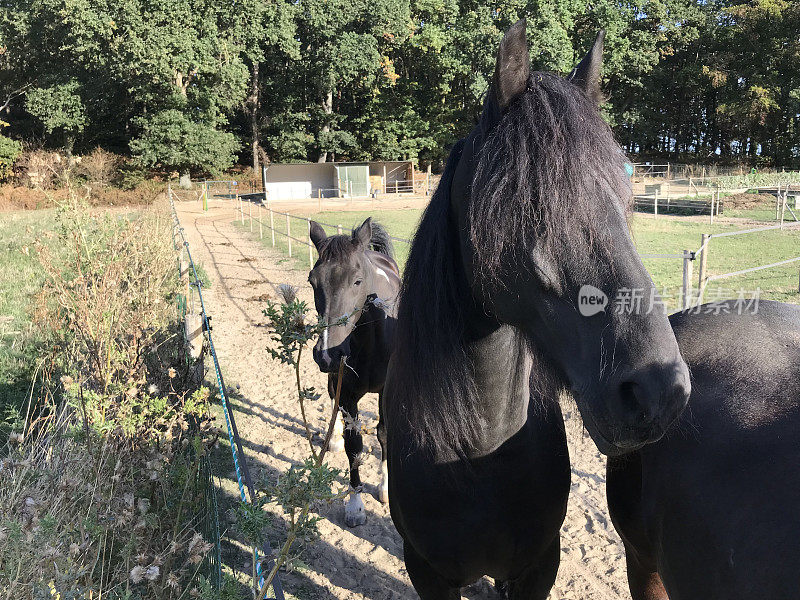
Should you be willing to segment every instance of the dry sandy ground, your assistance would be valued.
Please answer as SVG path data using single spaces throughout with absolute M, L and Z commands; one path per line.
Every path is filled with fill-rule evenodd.
M 197 202 L 180 202 L 177 208 L 196 261 L 202 263 L 213 284 L 206 294 L 207 309 L 213 317 L 213 336 L 228 387 L 235 389 L 236 418 L 249 464 L 256 473 L 272 477 L 308 455 L 293 384 L 293 372 L 271 359 L 265 349 L 271 344 L 262 311 L 265 295 L 275 298 L 275 287 L 282 282 L 300 287 L 300 297 L 313 305 L 306 272 L 291 269 L 283 256 L 233 226 L 233 204 L 213 201 L 211 211 L 203 213 Z M 367 524 L 351 529 L 345 526 L 342 504 L 322 508 L 321 539 L 310 546 L 303 558 L 308 567 L 283 577 L 284 587 L 300 600 L 416 598 L 403 564 L 401 539 L 393 527 L 387 506 L 380 504 L 371 494 L 378 479 L 380 449 L 374 434 L 364 439 L 367 454 L 361 474 L 367 488 L 363 496 L 367 513 Z M 622 546 L 605 509 L 604 460 L 583 431 L 573 407 L 565 407 L 573 464 L 572 491 L 567 518 L 562 531 L 562 561 L 557 581 L 550 598 L 595 600 L 628 599 Z M 325 379 L 307 354 L 302 363 L 302 380 L 322 391 L 326 389 Z M 372 432 L 377 422 L 376 395 L 369 395 L 361 401 L 362 420 Z M 462 592 L 468 599 L 497 598 L 488 580 L 482 580 Z M 311 410 L 310 418 L 320 432 L 329 416 L 329 402 L 320 400 Z M 236 494 L 233 469 L 219 473 L 225 493 Z M 333 467 L 347 468 L 344 452 L 332 456 Z

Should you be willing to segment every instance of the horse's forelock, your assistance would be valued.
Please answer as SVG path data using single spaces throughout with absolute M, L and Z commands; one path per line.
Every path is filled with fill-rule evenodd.
M 540 252 L 551 256 L 569 247 L 601 252 L 610 250 L 612 240 L 603 226 L 602 210 L 616 209 L 623 202 L 628 209 L 631 196 L 624 169 L 625 157 L 593 101 L 566 79 L 551 74 L 535 72 L 531 76 L 526 92 L 511 104 L 502 118 L 497 118 L 491 110 L 485 110 L 481 120 L 492 120 L 487 126 L 473 179 L 470 208 L 470 238 L 475 251 L 474 260 L 475 276 L 484 283 L 498 283 L 502 265 L 516 255 L 529 255 L 534 246 Z

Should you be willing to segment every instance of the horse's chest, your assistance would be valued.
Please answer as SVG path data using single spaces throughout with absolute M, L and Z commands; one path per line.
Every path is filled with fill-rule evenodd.
M 494 456 L 486 457 L 475 463 L 471 473 L 461 466 L 406 465 L 393 474 L 390 464 L 390 503 L 394 493 L 400 508 L 392 511 L 400 520 L 403 536 L 435 569 L 448 578 L 465 584 L 483 575 L 504 579 L 517 575 L 555 540 L 564 517 L 569 487 L 569 465 L 565 448 L 551 447 L 546 450 L 531 444 L 517 449 L 504 448 Z

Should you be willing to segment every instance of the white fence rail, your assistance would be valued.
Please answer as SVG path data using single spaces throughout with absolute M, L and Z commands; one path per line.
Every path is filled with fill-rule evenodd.
M 721 238 L 774 230 L 784 230 L 800 228 L 800 222 L 793 222 L 755 228 L 711 234 L 702 234 L 700 247 L 696 250 L 683 250 L 677 253 L 640 253 L 640 258 L 646 260 L 657 259 L 680 260 L 682 264 L 682 276 L 679 308 L 686 309 L 701 303 L 705 289 L 709 282 L 782 266 L 800 261 L 800 256 L 732 272 L 712 275 L 706 274 L 711 238 Z M 265 232 L 271 239 L 271 245 L 276 247 L 278 235 L 286 238 L 289 256 L 300 256 L 298 246 L 308 248 L 308 264 L 311 269 L 316 259 L 316 250 L 310 236 L 311 218 L 274 210 L 269 206 L 265 206 L 261 200 L 245 199 L 236 195 L 235 217 L 243 227 L 249 222 L 249 230 L 254 233 L 257 226 L 260 239 L 264 238 Z M 317 221 L 321 226 L 339 234 L 343 234 L 343 225 Z M 697 260 L 700 266 L 696 289 L 693 284 L 694 264 Z M 394 236 L 389 236 L 393 241 L 410 245 L 411 240 Z M 293 231 L 292 222 L 300 228 Z

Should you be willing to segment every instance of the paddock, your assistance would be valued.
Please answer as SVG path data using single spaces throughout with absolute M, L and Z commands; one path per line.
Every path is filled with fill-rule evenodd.
M 303 251 L 289 258 L 284 246 L 272 248 L 271 238 L 260 239 L 256 221 L 251 235 L 248 222 L 233 221 L 232 202 L 212 199 L 206 212 L 196 198 L 175 203 L 195 260 L 203 265 L 211 284 L 204 293 L 213 324 L 213 339 L 242 441 L 243 454 L 256 482 L 263 475 L 274 476 L 307 456 L 307 447 L 293 394 L 291 369 L 274 362 L 265 351 L 271 344 L 261 311 L 267 298 L 277 299 L 276 285 L 287 282 L 298 287 L 300 299 L 312 303 L 311 290 L 307 283 L 307 246 L 297 245 Z M 321 539 L 311 545 L 302 560 L 308 567 L 280 575 L 283 588 L 302 599 L 377 600 L 415 597 L 402 561 L 402 545 L 389 516 L 388 507 L 380 504 L 371 493 L 379 481 L 379 445 L 373 432 L 377 422 L 376 395 L 370 394 L 362 400 L 365 458 L 361 469 L 368 523 L 355 528 L 345 527 L 341 505 L 322 506 L 319 511 Z M 604 461 L 589 437 L 583 434 L 576 408 L 565 403 L 573 462 L 572 493 L 568 516 L 563 528 L 562 566 L 551 599 L 609 600 L 628 597 L 622 546 L 604 509 Z M 220 508 L 223 562 L 234 566 L 243 578 L 249 577 L 249 549 L 236 539 L 228 508 L 240 497 L 237 478 L 226 441 L 213 461 L 221 489 Z M 311 405 L 310 420 L 318 437 L 331 411 L 326 399 Z M 322 390 L 326 379 L 309 356 L 301 364 L 302 379 Z M 493 597 L 492 582 L 485 578 L 462 592 L 467 600 Z M 347 463 L 343 452 L 330 456 L 334 467 L 345 469 Z M 341 229 L 348 231 L 359 213 L 347 212 Z M 283 516 L 272 513 L 280 523 Z
M 176 207 L 187 227 L 187 238 L 214 280 L 211 290 L 217 348 L 243 441 L 243 454 L 255 473 L 277 473 L 303 458 L 304 440 L 291 391 L 292 373 L 271 363 L 262 351 L 269 343 L 260 309 L 267 299 L 276 299 L 276 285 L 287 282 L 299 287 L 299 297 L 312 304 L 306 275 L 317 254 L 307 235 L 309 219 L 317 220 L 329 234 L 345 232 L 371 215 L 390 229 L 401 268 L 424 201 L 387 203 L 352 199 L 316 213 L 316 202 L 266 205 L 257 198 L 216 195 L 203 199 L 201 192 L 182 193 Z M 731 282 L 750 294 L 759 287 L 760 297 L 796 302 L 800 299 L 796 250 L 800 229 L 788 223 L 768 223 L 720 214 L 712 227 L 707 217 L 634 214 L 632 218 L 632 232 L 640 253 L 671 311 L 688 302 L 690 307 L 736 291 L 719 284 Z M 308 598 L 387 598 L 413 595 L 403 568 L 401 545 L 385 507 L 365 492 L 367 524 L 351 530 L 344 525 L 340 505 L 320 509 L 322 539 L 308 550 L 309 570 L 280 575 L 292 590 L 306 590 Z M 551 598 L 628 598 L 622 547 L 604 509 L 604 460 L 582 428 L 576 409 L 567 403 L 566 408 L 573 476 L 569 513 L 562 532 L 562 566 Z M 362 470 L 367 492 L 378 482 L 379 447 L 373 432 L 378 419 L 374 396 L 364 398 L 366 459 Z M 230 458 L 218 457 L 219 465 L 227 465 L 228 475 L 219 482 L 229 499 L 238 493 L 235 472 L 230 470 Z M 318 402 L 313 409 L 314 432 L 321 436 L 329 412 L 328 402 Z M 309 359 L 302 366 L 302 376 L 322 390 L 324 377 Z M 468 599 L 488 597 L 492 583 L 486 578 L 463 592 Z M 242 549 L 233 539 L 223 540 L 224 553 L 241 558 Z M 333 456 L 333 464 L 345 469 L 344 454 Z

